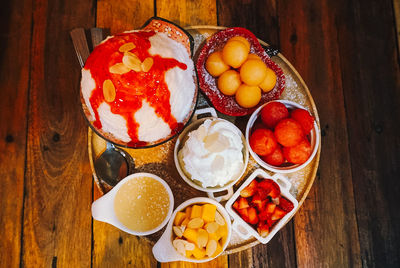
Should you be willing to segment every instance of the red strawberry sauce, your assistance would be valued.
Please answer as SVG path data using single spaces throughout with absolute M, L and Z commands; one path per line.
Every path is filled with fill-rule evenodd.
M 116 97 L 114 101 L 109 103 L 112 113 L 121 115 L 126 119 L 127 123 L 128 134 L 133 145 L 138 143 L 138 125 L 133 116 L 135 112 L 141 108 L 143 99 L 147 101 L 151 107 L 155 108 L 155 113 L 169 125 L 173 133 L 177 131 L 180 127 L 173 115 L 171 113 L 171 107 L 169 102 L 170 96 L 170 92 L 165 81 L 165 73 L 176 66 L 184 70 L 188 69 L 186 65 L 172 58 L 163 58 L 158 55 L 150 55 L 148 51 L 151 46 L 149 38 L 155 34 L 154 31 L 147 32 L 123 33 L 117 35 L 96 47 L 87 60 L 84 68 L 90 70 L 92 76 L 96 83 L 96 87 L 93 91 L 90 100 L 91 105 L 95 114 L 95 120 L 93 124 L 96 128 L 101 129 L 102 125 L 99 119 L 98 108 L 104 100 L 102 85 L 105 80 L 110 79 L 114 84 L 116 91 Z M 138 56 L 142 63 L 146 57 L 152 57 L 154 62 L 151 68 L 148 72 L 140 72 L 130 71 L 122 75 L 109 73 L 109 68 L 117 63 L 122 63 L 123 53 L 119 52 L 119 46 L 129 42 L 134 43 L 136 47 L 130 51 Z

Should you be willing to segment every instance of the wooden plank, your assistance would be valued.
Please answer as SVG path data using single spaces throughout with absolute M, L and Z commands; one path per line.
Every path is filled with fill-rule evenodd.
M 152 254 L 152 246 L 148 239 L 134 236 L 127 234 L 108 224 L 96 221 L 93 221 L 93 267 L 125 267 L 129 265 L 136 267 L 156 267 L 157 263 Z M 154 15 L 154 5 L 153 1 L 132 1 L 110 0 L 102 0 L 97 2 L 97 27 L 109 29 L 112 34 L 141 27 L 148 19 Z M 98 198 L 100 194 L 96 187 L 94 199 Z
M 156 6 L 157 10 L 156 15 L 163 18 L 167 19 L 183 27 L 191 25 L 191 26 L 198 25 L 217 25 L 217 12 L 216 1 L 209 0 L 199 1 L 173 0 L 175 1 L 156 0 Z
M 69 1 L 55 1 L 37 0 L 33 7 L 33 29 L 31 52 L 31 70 L 29 118 L 27 147 L 26 194 L 24 206 L 23 253 L 23 265 L 30 267 L 87 267 L 91 265 L 91 226 L 90 207 L 92 196 L 92 182 L 87 153 L 87 128 L 80 109 L 80 102 L 78 97 L 80 72 L 72 43 L 69 36 L 69 31 L 77 27 L 94 27 L 93 2 Z
M 400 201 L 399 189 L 400 167 L 399 163 L 400 155 L 400 127 L 399 123 L 400 109 L 400 72 L 396 42 L 395 20 L 393 16 L 392 1 L 361 1 L 354 0 L 342 2 L 347 4 L 346 8 L 339 4 L 341 17 L 337 19 L 341 65 L 341 69 L 348 124 L 350 157 L 354 189 L 362 265 L 366 267 L 400 267 L 400 222 L 398 214 L 398 205 Z
M 344 1 L 303 1 L 279 1 L 279 14 L 286 14 L 279 18 L 281 47 L 282 52 L 297 69 L 307 83 L 318 109 L 322 130 L 322 146 L 319 173 L 306 201 L 295 217 L 295 231 L 297 254 L 297 264 L 301 267 L 357 267 L 361 265 L 359 257 L 360 252 L 353 192 L 352 174 L 348 144 L 348 131 L 346 125 L 346 117 L 343 92 L 343 77 L 341 77 L 341 59 L 337 58 L 339 53 L 338 30 L 334 25 L 342 18 L 337 6 L 348 7 Z M 345 60 L 351 61 L 351 56 Z
M 395 14 L 396 27 L 397 43 L 398 57 L 399 62 L 400 60 L 400 1 L 396 0 L 393 0 L 394 16 Z
M 170 1 L 163 1 L 160 0 L 156 1 L 156 9 L 157 7 L 156 15 L 176 23 L 182 27 L 192 25 L 216 25 L 217 23 L 216 2 L 211 0 L 199 1 L 186 1 L 182 0 Z M 161 267 L 228 267 L 228 260 L 226 254 L 206 263 L 198 264 L 183 262 L 162 263 Z
M 97 3 L 97 27 L 110 29 L 110 33 L 113 34 L 118 33 L 129 30 L 136 29 L 143 25 L 150 17 L 154 16 L 154 1 L 139 1 L 109 0 L 98 0 Z
M 278 22 L 277 10 L 276 9 L 277 5 L 276 1 L 218 1 L 218 20 L 220 25 L 231 27 L 243 27 L 248 29 L 254 33 L 257 37 L 273 45 L 279 45 Z M 296 258 L 295 254 L 293 228 L 293 222 L 291 221 L 266 245 L 261 244 L 254 247 L 245 253 L 241 252 L 233 254 L 229 256 L 229 264 L 233 267 L 264 267 L 267 265 L 273 267 L 294 267 Z
M 29 84 L 29 59 L 32 17 L 31 13 L 32 1 L 8 1 L 2 5 L 0 20 L 2 25 L 0 32 L 1 55 L 0 60 L 0 120 L 1 124 L 0 131 L 0 175 L 1 179 L 0 196 L 0 238 L 0 267 L 19 267 L 20 263 L 22 219 L 23 212 L 24 178 L 26 149 L 27 121 L 27 100 Z

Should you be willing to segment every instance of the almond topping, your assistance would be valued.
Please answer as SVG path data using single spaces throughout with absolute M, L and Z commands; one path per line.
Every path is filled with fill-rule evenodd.
M 205 227 L 206 231 L 210 234 L 214 233 L 218 230 L 219 226 L 219 224 L 215 222 L 211 222 L 207 223 Z
M 176 236 L 180 238 L 182 237 L 183 233 L 181 228 L 176 226 L 173 226 L 173 230 Z
M 188 223 L 187 227 L 193 229 L 201 228 L 204 224 L 204 220 L 201 218 L 194 218 L 192 219 L 188 222 Z
M 151 68 L 154 62 L 153 58 L 149 57 L 148 57 L 142 62 L 141 67 L 144 72 L 148 72 Z
M 185 240 L 183 240 L 184 242 L 185 249 L 190 251 L 195 249 L 195 244 L 192 243 Z
M 206 255 L 208 255 L 210 257 L 214 254 L 217 248 L 217 244 L 218 242 L 214 240 L 209 240 L 206 247 Z
M 184 240 L 180 239 L 177 239 L 173 241 L 173 245 L 178 252 L 179 253 L 182 255 L 185 255 L 186 253 Z
M 135 48 L 136 47 L 134 43 L 130 42 L 125 44 L 121 46 L 120 45 L 119 51 L 122 52 L 126 52 L 131 50 Z
M 207 245 L 208 239 L 208 235 L 207 231 L 203 229 L 199 229 L 197 235 L 197 242 L 196 240 L 197 245 L 199 248 L 203 248 Z
M 142 70 L 141 66 L 141 62 L 139 58 L 134 54 L 129 52 L 125 52 L 123 57 L 122 60 L 123 64 L 127 66 L 128 68 L 138 72 Z
M 216 211 L 215 216 L 215 220 L 218 224 L 222 226 L 225 225 L 225 220 L 218 211 Z
M 108 79 L 103 82 L 103 94 L 104 98 L 107 102 L 111 102 L 114 101 L 115 97 L 116 97 L 116 93 L 114 85 L 111 80 Z
M 118 63 L 114 65 L 109 68 L 109 72 L 115 74 L 123 74 L 129 72 L 130 70 L 125 64 L 121 63 Z

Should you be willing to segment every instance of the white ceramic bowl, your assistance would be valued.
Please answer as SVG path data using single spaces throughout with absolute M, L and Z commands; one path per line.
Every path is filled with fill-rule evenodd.
M 250 136 L 253 125 L 260 116 L 262 109 L 267 103 L 258 108 L 251 116 L 247 124 L 245 134 L 249 152 L 259 165 L 270 171 L 277 173 L 290 173 L 295 172 L 303 168 L 309 164 L 315 156 L 317 152 L 320 145 L 320 130 L 316 122 L 314 120 L 314 126 L 310 134 L 310 141 L 312 152 L 310 156 L 306 162 L 302 164 L 293 164 L 286 166 L 274 166 L 267 163 L 261 159 L 261 157 L 256 154 L 251 148 L 249 141 Z M 307 110 L 306 108 L 294 102 L 285 100 L 276 100 L 276 102 L 280 102 L 284 104 L 289 110 L 299 108 Z
M 93 218 L 96 220 L 108 223 L 130 234 L 139 236 L 143 236 L 155 233 L 165 226 L 170 218 L 173 210 L 174 204 L 174 198 L 171 190 L 167 183 L 159 177 L 153 174 L 149 173 L 137 173 L 129 175 L 122 180 L 107 193 L 100 198 L 93 202 L 91 209 Z M 156 180 L 160 182 L 165 188 L 168 194 L 170 202 L 167 214 L 164 220 L 156 227 L 154 229 L 142 232 L 135 231 L 128 228 L 119 221 L 115 213 L 114 208 L 114 201 L 116 194 L 121 187 L 123 185 L 130 180 L 139 178 L 142 177 L 148 177 Z
M 216 120 L 220 120 L 229 123 L 241 133 L 241 132 L 235 125 L 228 121 L 224 119 L 218 118 L 216 113 L 214 109 L 207 108 L 199 111 L 195 111 L 194 121 L 187 127 L 184 130 L 179 136 L 176 142 L 174 150 L 174 161 L 178 172 L 185 182 L 191 186 L 196 189 L 207 193 L 209 197 L 219 201 L 227 200 L 233 193 L 233 185 L 241 178 L 245 171 L 248 163 L 249 153 L 248 147 L 245 138 L 243 134 L 241 134 L 243 143 L 243 168 L 238 177 L 230 181 L 226 185 L 222 186 L 208 187 L 203 187 L 195 182 L 186 175 L 182 168 L 178 159 L 178 153 L 182 148 L 186 139 L 187 135 L 192 131 L 197 129 L 205 120 L 209 119 Z M 198 115 L 206 112 L 211 113 L 212 117 L 207 117 L 198 119 Z M 223 191 L 227 191 L 227 194 L 220 196 L 215 196 L 214 193 Z
M 291 187 L 290 182 L 283 175 L 277 174 L 271 176 L 262 169 L 255 170 L 241 186 L 228 201 L 225 206 L 225 207 L 229 214 L 233 219 L 232 228 L 239 236 L 245 240 L 249 239 L 252 236 L 264 244 L 268 243 L 279 230 L 288 222 L 298 209 L 298 202 L 295 197 L 292 196 L 289 191 Z M 277 183 L 280 187 L 281 195 L 293 203 L 294 208 L 289 212 L 274 225 L 270 232 L 266 237 L 262 237 L 257 230 L 243 220 L 239 214 L 232 208 L 233 203 L 237 200 L 240 195 L 240 192 L 255 179 L 258 177 L 261 178 L 270 179 Z
M 157 261 L 161 262 L 184 261 L 197 263 L 201 263 L 206 262 L 218 257 L 226 248 L 229 243 L 231 235 L 231 223 L 229 215 L 221 204 L 212 199 L 203 197 L 196 197 L 188 200 L 184 202 L 175 209 L 172 215 L 164 233 L 154 246 L 152 250 L 153 254 Z M 173 233 L 172 229 L 174 220 L 177 213 L 178 212 L 183 210 L 187 207 L 196 204 L 204 204 L 207 203 L 213 204 L 217 207 L 217 211 L 223 216 L 227 225 L 228 232 L 226 240 L 222 248 L 222 252 L 216 256 L 197 260 L 181 255 L 175 248 L 172 243 L 173 239 Z

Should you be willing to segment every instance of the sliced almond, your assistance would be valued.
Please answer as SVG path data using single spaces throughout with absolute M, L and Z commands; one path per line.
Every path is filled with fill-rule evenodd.
M 204 220 L 201 218 L 194 218 L 192 219 L 188 222 L 187 227 L 193 229 L 201 228 L 204 224 Z
M 190 251 L 195 249 L 195 244 L 187 241 L 185 239 L 184 242 L 185 250 L 189 250 Z
M 225 220 L 218 211 L 216 211 L 215 216 L 215 220 L 218 224 L 222 226 L 225 225 Z
M 114 65 L 109 68 L 109 72 L 115 74 L 123 74 L 128 72 L 132 69 L 130 69 L 124 64 L 122 63 L 118 63 Z
M 119 51 L 122 52 L 126 52 L 131 50 L 135 48 L 136 47 L 134 43 L 130 42 L 125 44 L 121 46 L 120 45 Z
M 199 248 L 203 248 L 207 245 L 208 239 L 208 235 L 207 231 L 203 229 L 199 229 L 197 235 L 197 242 L 196 240 L 197 245 Z
M 217 243 L 219 243 L 215 240 L 209 240 L 206 246 L 206 255 L 208 255 L 210 257 L 214 254 L 217 248 Z
M 182 229 L 181 228 L 177 226 L 173 226 L 173 231 L 176 236 L 180 238 L 182 237 L 183 233 Z
M 111 102 L 115 100 L 116 94 L 115 88 L 114 85 L 111 80 L 108 79 L 103 82 L 103 94 L 104 98 L 107 102 Z
M 141 71 L 142 70 L 141 66 L 141 62 L 139 58 L 134 54 L 129 52 L 125 52 L 123 57 L 122 60 L 123 64 L 129 68 L 137 72 Z
M 148 57 L 142 62 L 141 67 L 144 72 L 148 72 L 151 68 L 154 62 L 153 58 L 149 57 Z
M 219 224 L 216 222 L 210 222 L 206 224 L 205 228 L 208 233 L 211 234 L 215 233 L 218 229 L 219 228 Z
M 185 255 L 186 253 L 185 245 L 185 241 L 181 239 L 176 239 L 173 241 L 173 245 L 178 252 L 179 253 L 182 255 Z

